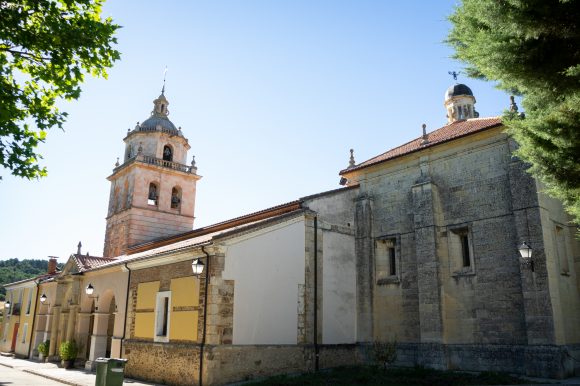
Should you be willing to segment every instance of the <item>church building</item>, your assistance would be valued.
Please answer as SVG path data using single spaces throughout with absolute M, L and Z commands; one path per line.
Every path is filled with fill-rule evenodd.
M 61 272 L 39 279 L 36 292 L 21 292 L 38 299 L 31 307 L 35 320 L 32 334 L 16 354 L 37 356 L 37 344 L 50 339 L 49 359 L 56 361 L 60 342 L 74 339 L 80 347 L 76 365 L 92 369 L 98 356 L 127 358 L 126 376 L 153 382 L 181 385 L 215 385 L 279 374 L 309 371 L 338 366 L 374 362 L 373 342 L 396 342 L 399 365 L 475 371 L 502 371 L 532 376 L 563 378 L 580 373 L 580 318 L 580 245 L 575 237 L 576 227 L 558 202 L 542 193 L 542 186 L 526 172 L 526 165 L 512 154 L 517 145 L 506 133 L 500 117 L 479 118 L 471 88 L 456 83 L 445 93 L 446 124 L 407 143 L 356 164 L 352 150 L 349 165 L 339 173 L 341 187 L 205 227 L 194 228 L 196 183 L 200 180 L 194 160 L 188 163 L 189 142 L 180 128 L 169 121 L 168 101 L 163 92 L 155 101 L 151 116 L 126 134 L 124 156 L 108 178 L 111 183 L 103 257 L 83 253 L 80 244 Z M 7 317 L 2 349 L 13 346 L 14 319 Z M 13 283 L 7 287 L 9 291 L 32 285 Z

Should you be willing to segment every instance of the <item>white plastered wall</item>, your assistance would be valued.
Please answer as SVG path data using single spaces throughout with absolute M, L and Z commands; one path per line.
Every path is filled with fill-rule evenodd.
M 227 246 L 223 279 L 234 280 L 235 286 L 234 293 L 233 344 L 247 345 L 268 344 L 297 344 L 299 286 L 304 286 L 305 264 L 305 226 L 303 217 L 299 217 L 269 227 L 227 242 Z

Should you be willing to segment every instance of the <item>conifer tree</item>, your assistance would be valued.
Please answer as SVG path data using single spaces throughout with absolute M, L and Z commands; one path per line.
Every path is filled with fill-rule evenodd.
M 450 18 L 452 25 L 447 41 L 455 50 L 455 57 L 466 64 L 466 71 L 469 76 L 496 82 L 498 88 L 522 96 L 522 104 L 525 110 L 525 118 L 514 112 L 506 113 L 504 121 L 510 133 L 520 145 L 516 155 L 532 166 L 528 170 L 545 185 L 547 193 L 563 201 L 566 208 L 580 224 L 580 1 L 574 0 L 463 0 L 455 9 Z

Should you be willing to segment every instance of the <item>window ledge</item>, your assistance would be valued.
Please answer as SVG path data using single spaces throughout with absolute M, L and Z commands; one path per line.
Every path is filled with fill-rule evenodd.
M 399 284 L 400 284 L 400 281 L 398 276 L 389 276 L 391 277 L 382 278 L 377 280 L 377 285 Z
M 168 343 L 169 341 L 169 336 L 167 335 L 163 336 L 154 336 L 154 342 Z
M 561 274 L 563 276 L 570 276 L 570 272 L 568 271 L 562 271 Z

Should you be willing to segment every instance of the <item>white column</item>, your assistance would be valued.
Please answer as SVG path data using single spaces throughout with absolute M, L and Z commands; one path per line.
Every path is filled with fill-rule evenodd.
M 89 356 L 89 360 L 85 363 L 85 369 L 94 370 L 94 360 L 100 357 L 105 357 L 106 353 L 107 343 L 107 329 L 108 325 L 109 313 L 94 313 L 94 325 L 92 334 L 91 345 Z

